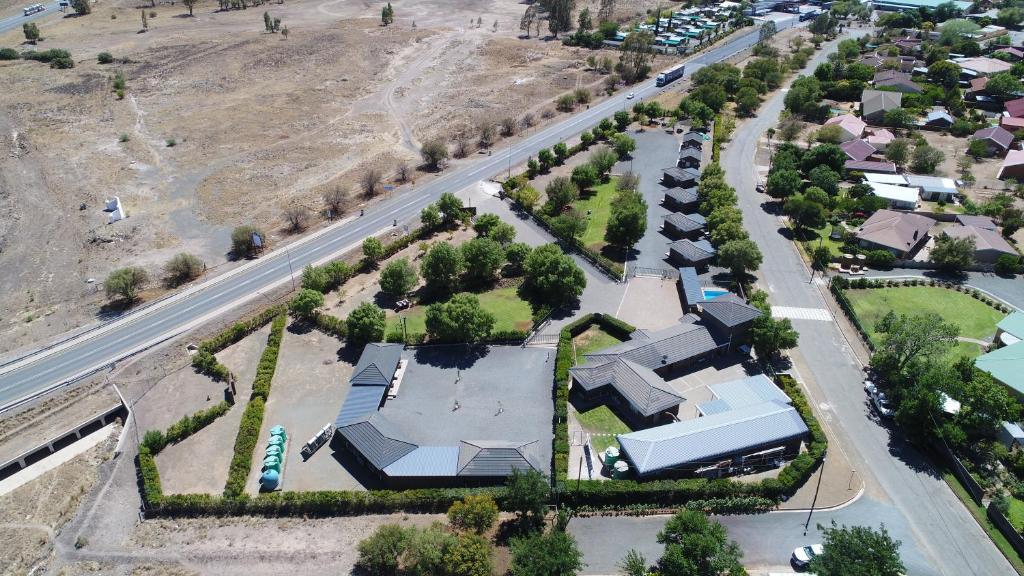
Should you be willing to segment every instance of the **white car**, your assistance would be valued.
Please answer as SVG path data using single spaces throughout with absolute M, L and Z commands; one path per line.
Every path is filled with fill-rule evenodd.
M 871 380 L 865 380 L 864 388 L 871 399 L 872 404 L 880 416 L 887 418 L 893 416 L 893 411 L 888 400 L 884 392 L 879 391 Z
M 814 545 L 799 547 L 793 551 L 792 558 L 792 563 L 796 568 L 804 569 L 808 567 L 813 558 L 820 555 L 824 552 L 822 544 L 812 544 Z
M 632 92 L 631 92 L 625 97 L 628 99 L 633 99 L 635 96 L 636 95 Z

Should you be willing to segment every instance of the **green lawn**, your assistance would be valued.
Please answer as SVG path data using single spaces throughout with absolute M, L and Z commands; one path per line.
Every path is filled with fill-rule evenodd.
M 898 314 L 910 315 L 928 313 L 935 313 L 960 326 L 960 336 L 977 339 L 987 339 L 992 337 L 996 330 L 996 324 L 1006 315 L 968 295 L 945 288 L 924 286 L 865 289 L 851 289 L 846 292 L 863 326 L 874 337 L 874 324 L 891 310 Z
M 515 287 L 497 289 L 482 293 L 476 294 L 480 302 L 482 308 L 492 313 L 496 320 L 493 331 L 521 330 L 529 330 L 532 326 L 532 309 L 529 303 L 520 298 Z M 406 328 L 410 334 L 425 333 L 425 322 L 426 306 L 414 306 L 395 315 L 389 314 L 387 331 L 401 330 L 401 323 L 399 318 L 406 317 Z
M 598 185 L 593 190 L 582 197 L 573 204 L 574 208 L 588 217 L 588 226 L 581 240 L 584 245 L 599 252 L 606 244 L 604 238 L 605 232 L 610 216 L 611 202 L 616 193 L 616 186 L 617 178 L 612 178 L 609 182 Z
M 840 256 L 844 255 L 843 242 L 834 240 L 829 237 L 834 227 L 830 224 L 826 224 L 824 228 L 820 229 L 810 229 L 805 232 L 807 246 L 812 250 L 818 247 L 819 243 L 828 248 L 833 256 Z M 838 228 L 843 229 L 840 224 Z
M 1024 501 L 1012 497 L 1011 500 L 1008 518 L 1013 526 L 1019 527 L 1024 525 Z
M 614 435 L 627 433 L 632 430 L 624 423 L 604 404 L 585 412 L 577 413 L 577 419 L 583 428 L 592 434 L 590 441 L 596 456 L 602 452 L 609 446 L 618 446 Z
M 578 335 L 574 339 L 576 355 L 576 363 L 580 363 L 584 355 L 590 353 L 595 352 L 622 342 L 623 341 L 603 330 L 600 326 L 594 325 Z

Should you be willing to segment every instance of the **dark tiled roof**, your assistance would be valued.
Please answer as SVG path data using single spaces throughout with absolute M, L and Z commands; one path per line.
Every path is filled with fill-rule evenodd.
M 664 217 L 665 221 L 670 224 L 678 230 L 682 232 L 693 232 L 703 229 L 707 222 L 701 214 L 691 214 L 671 213 Z
M 693 187 L 689 188 L 674 187 L 665 191 L 665 197 L 670 199 L 676 203 L 684 205 L 697 203 L 699 199 L 697 188 Z
M 703 316 L 710 316 L 727 327 L 732 328 L 754 320 L 763 314 L 760 310 L 748 304 L 741 298 L 735 294 L 729 293 L 701 303 L 701 312 Z
M 999 126 L 995 126 L 979 130 L 975 132 L 972 138 L 989 140 L 995 143 L 1004 149 L 1008 149 L 1012 144 L 1014 137 L 1012 133 Z
M 526 443 L 491 441 L 462 441 L 459 446 L 458 469 L 457 476 L 477 477 L 481 476 L 494 477 L 506 477 L 514 470 L 532 470 L 543 471 L 545 467 L 540 460 L 538 449 L 538 441 Z
M 641 330 L 634 332 L 629 341 L 608 348 L 587 356 L 589 365 L 592 358 L 595 363 L 608 361 L 613 357 L 621 357 L 649 369 L 653 369 L 690 359 L 711 351 L 720 346 L 706 327 L 698 324 L 678 324 L 669 328 L 655 332 L 649 332 Z
M 652 370 L 619 357 L 600 364 L 591 365 L 589 361 L 585 366 L 572 368 L 570 371 L 575 381 L 587 390 L 593 390 L 602 386 L 610 385 L 638 412 L 648 417 L 680 404 L 684 399 Z
M 343 427 L 339 431 L 346 440 L 368 461 L 378 470 L 386 467 L 416 449 L 416 445 L 393 438 L 388 433 L 388 426 L 386 422 L 372 417 L 370 419 Z
M 862 161 L 848 160 L 843 166 L 848 170 L 853 170 L 867 172 L 872 172 L 892 174 L 896 174 L 896 168 L 894 163 L 890 162 L 870 161 L 866 160 Z
M 875 148 L 863 140 L 857 139 L 841 143 L 840 148 L 845 152 L 849 159 L 856 161 L 862 161 L 866 159 L 876 152 Z
M 365 346 L 363 351 L 350 379 L 350 383 L 354 386 L 389 386 L 398 366 L 403 348 L 402 344 L 384 344 L 370 343 Z
M 987 216 L 975 215 L 962 215 L 964 214 L 955 216 L 955 221 L 965 226 L 971 226 L 984 229 L 992 230 L 996 230 L 997 226 L 991 218 Z
M 700 171 L 692 168 L 686 168 L 672 167 L 664 170 L 663 172 L 665 176 L 679 182 L 696 182 L 700 177 Z
M 716 252 L 709 242 L 703 240 L 699 240 L 695 242 L 687 239 L 683 239 L 669 244 L 670 252 L 674 252 L 688 262 L 699 263 L 710 259 L 714 257 Z
M 699 160 L 701 159 L 702 155 L 701 151 L 696 149 L 690 148 L 683 148 L 679 153 L 679 158 L 695 158 Z

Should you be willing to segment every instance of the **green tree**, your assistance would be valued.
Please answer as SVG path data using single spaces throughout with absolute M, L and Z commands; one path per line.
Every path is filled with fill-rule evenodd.
M 1007 254 L 1003 254 L 996 259 L 995 266 L 995 272 L 1001 276 L 1008 277 L 1013 277 L 1018 271 L 1020 267 L 1020 259 L 1018 256 Z
M 578 24 L 577 29 L 583 32 L 588 32 L 593 29 L 593 23 L 589 8 L 583 8 L 579 13 L 577 19 Z
M 557 38 L 559 33 L 567 31 L 571 29 L 573 12 L 575 0 L 548 0 L 544 3 L 548 13 L 548 23 L 549 31 Z
M 641 239 L 646 231 L 648 206 L 641 193 L 631 190 L 625 190 L 618 193 L 611 203 L 611 213 L 606 227 L 605 240 L 614 245 L 629 248 Z
M 961 67 L 957 64 L 946 60 L 942 60 L 929 65 L 928 70 L 928 79 L 932 82 L 948 89 L 957 88 L 961 72 Z
M 569 178 L 563 176 L 559 176 L 552 179 L 545 188 L 545 193 L 548 198 L 549 214 L 559 214 L 564 208 L 577 200 L 579 196 L 579 191 L 576 186 Z
M 820 576 L 900 576 L 906 569 L 899 555 L 900 541 L 892 539 L 883 524 L 878 531 L 870 527 L 857 526 L 849 527 L 843 526 L 839 527 L 833 520 L 831 527 L 818 526 L 824 533 L 823 543 L 824 553 L 812 559 L 808 570 Z
M 497 272 L 504 262 L 504 251 L 499 243 L 488 237 L 479 237 L 462 244 L 461 250 L 465 264 L 465 271 L 467 282 L 471 284 L 482 285 L 487 284 L 493 281 Z
M 556 159 L 555 155 L 547 148 L 543 148 L 538 151 L 538 158 L 541 168 L 545 172 L 555 165 Z
M 175 287 L 190 281 L 202 275 L 206 268 L 205 263 L 199 258 L 193 254 L 182 252 L 172 257 L 164 267 L 165 282 L 170 286 Z
M 574 168 L 571 176 L 571 180 L 577 187 L 581 191 L 587 190 L 599 183 L 600 177 L 595 167 L 589 163 L 584 163 Z
M 583 568 L 582 555 L 574 538 L 568 533 L 557 530 L 547 534 L 538 533 L 515 539 L 511 543 L 512 560 L 509 572 L 509 576 L 573 576 Z
M 394 12 L 393 8 L 389 2 L 382 10 L 382 14 L 381 19 L 383 26 L 387 26 L 394 22 Z
M 445 554 L 457 543 L 457 537 L 449 532 L 439 523 L 435 523 L 431 526 L 423 529 L 411 527 L 407 529 L 407 539 L 404 553 L 401 559 L 403 571 L 413 576 L 433 576 L 447 573 L 445 559 Z
M 432 230 L 438 228 L 442 222 L 441 212 L 435 204 L 431 204 L 422 209 L 420 217 L 421 219 L 421 224 L 428 230 Z
M 728 268 L 737 280 L 745 278 L 748 273 L 756 271 L 762 262 L 762 255 L 756 243 L 748 239 L 729 241 L 718 250 L 718 265 Z
M 885 154 L 886 159 L 894 163 L 898 167 L 902 168 L 907 162 L 909 158 L 909 141 L 905 139 L 895 139 L 886 147 Z
M 997 14 L 996 23 L 1001 26 L 1006 27 L 1015 27 L 1021 24 L 1024 19 L 1024 9 L 1017 7 L 1008 7 L 999 10 Z
M 618 565 L 624 576 L 647 576 L 649 566 L 645 556 L 634 549 L 630 549 L 623 558 Z
M 832 144 L 818 144 L 803 154 L 801 161 L 802 168 L 805 173 L 812 171 L 816 167 L 821 166 L 825 166 L 837 173 L 841 173 L 843 171 L 847 157 L 845 153 L 839 146 Z
M 751 343 L 760 359 L 770 361 L 781 351 L 796 347 L 798 340 L 799 334 L 792 326 L 791 321 L 787 318 L 776 319 L 766 314 L 755 320 L 750 330 Z
M 75 13 L 80 16 L 87 15 L 91 13 L 91 5 L 89 0 L 71 0 L 71 6 Z
M 494 570 L 492 558 L 492 546 L 486 539 L 475 534 L 461 534 L 454 544 L 448 548 L 443 557 L 445 567 L 449 576 L 491 576 Z
M 369 302 L 364 302 L 352 311 L 346 319 L 347 335 L 347 340 L 357 346 L 372 342 L 378 342 L 383 340 L 386 322 L 386 315 L 384 310 Z
M 797 195 L 788 199 L 784 206 L 784 210 L 794 224 L 797 232 L 801 232 L 806 228 L 820 228 L 824 226 L 825 222 L 825 210 L 823 206 L 816 202 L 808 200 L 804 195 Z
M 499 513 L 498 506 L 490 496 L 482 494 L 478 495 L 471 494 L 458 501 L 454 502 L 449 508 L 447 514 L 451 525 L 462 530 L 470 530 L 478 534 L 482 534 L 490 530 L 497 520 Z
M 461 199 L 449 192 L 446 192 L 441 195 L 437 202 L 437 207 L 441 214 L 443 223 L 447 226 L 451 226 L 461 221 L 464 215 L 464 205 Z
M 835 170 L 827 166 L 815 166 L 808 174 L 808 178 L 813 186 L 821 189 L 830 196 L 838 195 L 840 176 Z
M 586 216 L 579 211 L 574 209 L 569 209 L 559 214 L 550 221 L 550 226 L 553 233 L 556 237 L 567 239 L 571 239 L 580 237 L 586 232 L 588 224 Z
M 939 29 L 940 31 L 939 43 L 946 46 L 950 46 L 958 43 L 966 37 L 978 31 L 980 27 L 978 24 L 966 19 L 953 19 L 945 21 Z
M 628 112 L 622 111 L 617 111 L 614 115 L 615 127 L 617 132 L 622 132 L 626 130 L 630 122 L 630 117 Z
M 386 576 L 392 576 L 397 574 L 400 558 L 407 548 L 408 542 L 408 531 L 397 525 L 391 524 L 379 526 L 372 535 L 359 543 L 357 547 L 358 553 L 357 566 L 371 574 Z
M 433 245 L 424 257 L 421 267 L 421 274 L 429 290 L 438 293 L 447 293 L 454 290 L 458 284 L 458 279 L 464 269 L 465 264 L 463 259 L 462 252 L 447 242 L 440 242 Z
M 459 293 L 446 302 L 432 304 L 427 307 L 425 321 L 427 334 L 432 341 L 456 343 L 476 343 L 485 340 L 492 330 L 495 323 L 495 318 L 491 313 L 481 308 L 478 298 L 474 294 L 466 293 Z
M 108 299 L 120 298 L 125 302 L 129 304 L 135 301 L 139 292 L 148 282 L 148 273 L 143 269 L 139 267 L 125 267 L 111 272 L 104 281 L 104 287 Z
M 911 161 L 911 169 L 915 172 L 925 174 L 929 174 L 933 173 L 938 165 L 944 160 L 945 156 L 942 151 L 928 145 L 917 145 L 914 150 Z
M 473 228 L 477 235 L 487 237 L 494 228 L 502 223 L 500 217 L 492 213 L 488 213 L 478 216 L 473 224 Z
M 649 31 L 643 30 L 631 32 L 625 39 L 620 47 L 621 52 L 619 62 L 616 69 L 623 81 L 627 84 L 632 84 L 645 78 L 650 71 L 650 63 L 654 53 L 654 35 Z
M 636 143 L 634 139 L 626 134 L 620 133 L 615 135 L 612 139 L 613 148 L 618 155 L 620 159 L 629 157 L 632 152 L 636 149 Z
M 785 199 L 793 196 L 799 192 L 802 186 L 802 179 L 796 170 L 783 169 L 781 170 L 773 170 L 769 175 L 767 180 L 766 193 L 771 197 L 777 199 Z
M 907 110 L 903 108 L 895 108 L 885 112 L 883 122 L 887 126 L 897 128 L 905 128 L 910 126 L 914 120 L 913 115 Z
M 959 330 L 956 324 L 944 322 L 941 316 L 934 314 L 917 315 L 913 316 L 897 315 L 890 311 L 876 323 L 875 330 L 881 337 L 881 343 L 871 361 L 871 365 L 886 375 L 895 376 L 906 373 L 906 369 L 914 363 L 940 357 L 955 343 Z
M 985 86 L 985 90 L 993 96 L 1000 98 L 1011 98 L 1021 93 L 1024 89 L 1019 78 L 1008 72 L 1001 72 L 990 77 L 988 82 Z
M 749 87 L 745 87 L 740 89 L 736 96 L 736 106 L 737 114 L 742 117 L 749 117 L 754 116 L 761 103 L 761 101 L 757 91 Z
M 440 169 L 448 158 L 449 154 L 447 146 L 439 140 L 433 140 L 425 143 L 421 149 L 421 156 L 428 167 L 434 170 Z
M 40 38 L 40 33 L 37 24 L 33 22 L 23 23 L 23 33 L 27 41 L 35 45 Z
M 406 258 L 401 258 L 388 263 L 381 272 L 379 283 L 382 291 L 386 294 L 395 298 L 402 298 L 406 296 L 416 284 L 418 280 L 418 275 L 415 266 Z
M 713 229 L 709 234 L 711 243 L 717 248 L 722 246 L 730 241 L 748 239 L 749 235 L 740 222 L 730 221 L 722 224 Z
M 586 286 L 586 276 L 571 257 L 563 253 L 557 245 L 547 244 L 534 249 L 524 261 L 525 286 L 537 296 L 541 301 L 554 305 L 564 304 L 579 297 Z
M 614 166 L 618 159 L 617 155 L 610 149 L 605 146 L 600 146 L 592 151 L 588 158 L 588 163 L 596 169 L 600 178 L 604 179 L 606 175 Z
M 985 140 L 977 139 L 971 139 L 967 151 L 968 155 L 977 159 L 988 157 L 990 152 L 988 144 Z M 960 158 L 965 159 L 968 163 L 971 159 L 966 156 Z M 969 169 L 969 163 L 964 165 Z
M 969 266 L 974 263 L 974 255 L 976 248 L 974 237 L 956 238 L 943 234 L 935 239 L 935 243 L 929 255 L 929 261 L 937 265 L 946 272 L 959 273 Z
M 383 244 L 378 238 L 370 236 L 366 238 L 362 244 L 362 251 L 365 259 L 371 263 L 377 263 L 384 257 L 385 251 Z
M 527 244 L 522 242 L 518 242 L 508 245 L 505 249 L 505 257 L 508 263 L 507 273 L 514 276 L 522 275 L 524 262 L 533 249 Z
M 703 513 L 689 510 L 681 510 L 669 519 L 657 537 L 658 542 L 665 545 L 665 551 L 659 562 L 659 569 L 662 574 L 697 576 L 716 576 L 723 575 L 738 576 L 746 573 L 741 564 L 742 552 L 737 543 L 729 540 L 726 528 L 716 521 L 709 520 Z
M 543 522 L 550 493 L 550 488 L 547 478 L 539 472 L 533 469 L 522 471 L 514 468 L 506 481 L 506 494 L 505 505 L 507 509 L 516 513 L 519 520 L 525 525 L 540 526 Z
M 231 237 L 232 241 L 232 254 L 239 258 L 248 257 L 265 247 L 266 241 L 266 237 L 264 233 L 256 227 L 247 225 L 243 225 L 233 229 Z M 254 237 L 259 237 L 262 246 L 258 247 Z
M 297 317 L 305 319 L 311 318 L 324 304 L 324 297 L 321 292 L 314 290 L 303 288 L 289 301 L 289 311 Z
M 490 232 L 487 237 L 495 241 L 504 246 L 512 242 L 515 238 L 517 233 L 515 227 L 510 224 L 502 222 L 493 229 Z

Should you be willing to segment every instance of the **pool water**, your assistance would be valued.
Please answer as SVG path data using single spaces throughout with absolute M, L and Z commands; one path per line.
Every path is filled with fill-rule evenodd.
M 728 293 L 728 290 L 719 289 L 715 289 L 701 288 L 705 300 L 710 300 L 718 297 Z

